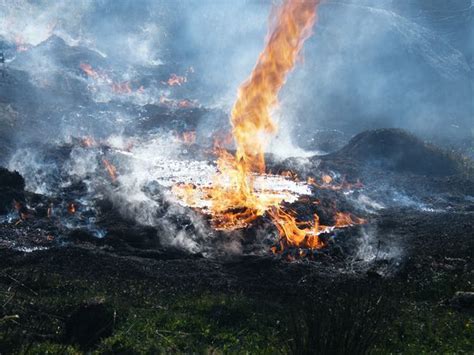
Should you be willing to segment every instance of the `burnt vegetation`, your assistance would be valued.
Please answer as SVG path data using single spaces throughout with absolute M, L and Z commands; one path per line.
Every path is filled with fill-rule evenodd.
M 88 230 L 72 229 L 60 241 L 47 239 L 47 234 L 56 231 L 47 216 L 33 215 L 17 224 L 18 216 L 2 224 L 2 306 L 1 322 L 3 351 L 101 352 L 156 351 L 257 351 L 334 354 L 416 350 L 421 351 L 467 351 L 471 348 L 472 306 L 468 296 L 472 281 L 472 203 L 459 197 L 472 192 L 474 181 L 467 171 L 458 171 L 456 175 L 436 177 L 415 172 L 387 170 L 377 160 L 369 171 L 410 191 L 417 191 L 420 201 L 431 201 L 433 191 L 441 191 L 446 200 L 438 201 L 439 205 L 452 207 L 436 213 L 394 203 L 387 208 L 369 215 L 371 227 L 354 227 L 330 237 L 328 246 L 309 257 L 295 250 L 279 256 L 248 255 L 205 258 L 199 253 L 191 253 L 160 243 L 160 231 L 151 227 L 143 227 L 121 217 L 114 204 L 102 204 L 99 214 L 106 213 L 105 238 L 98 239 Z M 5 172 L 3 204 L 9 206 L 16 197 L 33 211 L 42 198 L 24 191 L 23 181 L 18 174 Z M 318 166 L 335 166 L 367 181 L 367 164 L 371 164 L 368 157 L 362 164 L 352 158 L 350 167 L 341 161 L 350 150 L 344 147 L 345 154 L 322 157 Z M 355 253 L 366 236 L 372 227 L 380 237 L 368 244 L 370 261 L 364 261 L 364 255 Z M 11 247 L 22 242 L 29 246 L 44 246 L 48 249 L 26 254 Z M 251 253 L 259 241 L 250 228 L 243 249 Z M 388 202 L 394 195 L 378 181 L 372 183 L 377 195 L 386 194 Z M 337 191 L 327 191 L 325 197 L 344 205 Z M 393 246 L 399 248 L 399 255 L 387 255 Z M 391 135 L 402 135 L 399 140 L 405 139 L 405 133 L 392 130 Z M 173 223 L 180 225 L 185 221 L 177 216 Z M 413 181 L 423 181 L 423 186 L 413 187 Z M 455 182 L 448 187 L 439 181 Z M 436 147 L 435 156 L 441 151 Z
M 107 56 L 86 41 L 71 44 L 54 31 L 36 45 L 0 34 L 0 51 L 6 53 L 0 71 L 0 353 L 48 354 L 223 353 L 304 354 L 473 353 L 474 317 L 474 172 L 472 136 L 459 134 L 455 118 L 446 116 L 447 134 L 380 127 L 402 126 L 375 119 L 373 110 L 352 110 L 353 100 L 366 100 L 347 83 L 347 100 L 331 91 L 329 114 L 322 122 L 337 128 L 318 131 L 303 125 L 317 117 L 309 109 L 299 116 L 303 123 L 295 128 L 301 146 L 316 155 L 284 158 L 266 152 L 252 157 L 265 158 L 264 190 L 286 193 L 293 188 L 296 198 L 266 209 L 239 229 L 214 228 L 213 214 L 174 195 L 176 187 L 185 187 L 193 198 L 203 174 L 215 174 L 216 152 L 226 150 L 232 158 L 237 151 L 231 142 L 228 109 L 200 103 L 195 97 L 211 95 L 202 83 L 211 80 L 179 58 L 167 58 L 166 63 L 130 62 L 130 58 Z M 389 16 L 400 28 L 431 39 L 422 48 L 433 46 L 432 37 L 387 10 L 330 1 L 320 19 L 327 22 L 331 11 L 347 10 L 363 16 Z M 460 76 L 473 71 L 459 59 L 465 54 L 450 47 L 432 61 L 448 66 L 438 70 Z M 432 101 L 455 86 L 456 80 L 444 77 L 427 64 L 420 76 L 433 75 L 437 84 L 427 96 Z M 293 244 L 281 230 L 288 225 L 275 218 L 278 211 L 290 211 L 303 242 Z M 465 19 L 465 9 L 445 10 L 445 2 L 433 1 L 436 12 L 423 2 L 423 9 L 443 23 L 442 15 Z M 142 19 L 143 11 L 126 2 L 114 4 L 132 18 Z M 239 205 L 223 211 L 233 216 L 248 216 L 248 206 Z M 460 116 L 464 91 L 440 112 L 441 116 L 455 105 Z M 174 55 L 192 56 L 193 49 L 179 48 Z M 398 5 L 402 12 L 413 13 L 409 6 Z M 322 36 L 337 35 L 338 31 L 324 30 Z M 427 55 L 423 52 L 409 61 L 419 61 Z M 300 100 L 313 100 L 311 91 Z M 409 107 L 418 96 L 403 103 Z M 275 185 L 287 183 L 280 191 Z

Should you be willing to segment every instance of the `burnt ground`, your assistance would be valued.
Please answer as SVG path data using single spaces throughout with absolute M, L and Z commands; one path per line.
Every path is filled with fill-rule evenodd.
M 0 287 L 0 352 L 72 353 L 86 351 L 102 353 L 199 352 L 306 353 L 473 352 L 473 287 L 474 181 L 471 161 L 423 142 L 405 132 L 396 130 L 378 130 L 358 135 L 336 153 L 303 161 L 291 159 L 269 165 L 272 171 L 294 170 L 303 179 L 331 173 L 337 184 L 363 182 L 363 188 L 352 193 L 315 188 L 313 193 L 322 200 L 336 201 L 338 209 L 350 211 L 369 220 L 367 225 L 348 228 L 330 237 L 328 247 L 311 257 L 295 258 L 291 255 L 254 254 L 205 256 L 164 245 L 160 240 L 160 229 L 144 228 L 118 216 L 112 204 L 102 200 L 100 210 L 106 217 L 97 224 L 107 232 L 104 238 L 98 238 L 89 230 L 78 228 L 71 231 L 47 216 L 45 198 L 25 191 L 21 176 L 2 170 L 0 174 L 2 205 L 5 209 L 14 198 L 35 211 L 25 211 L 31 216 L 19 222 L 18 212 L 12 210 L 0 227 L 1 268 Z M 373 249 L 365 261 L 363 255 L 354 253 L 365 236 L 375 236 L 366 247 Z

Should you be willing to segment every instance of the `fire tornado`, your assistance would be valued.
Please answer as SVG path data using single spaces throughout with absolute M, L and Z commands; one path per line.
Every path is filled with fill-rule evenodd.
M 243 167 L 244 171 L 255 171 L 261 173 L 265 171 L 264 155 L 267 135 L 276 133 L 277 127 L 271 116 L 271 111 L 278 102 L 278 94 L 285 82 L 287 76 L 294 66 L 305 40 L 309 37 L 311 29 L 316 19 L 316 6 L 320 0 L 288 0 L 278 10 L 275 18 L 271 24 L 267 44 L 259 56 L 256 65 L 247 81 L 243 83 L 239 90 L 237 99 L 233 107 L 231 116 L 232 132 L 237 148 L 236 159 Z
M 320 0 L 287 0 L 275 11 L 270 23 L 269 31 L 265 47 L 259 56 L 256 64 L 250 76 L 241 86 L 231 112 L 230 120 L 236 151 L 234 155 L 223 149 L 217 148 L 218 157 L 217 164 L 218 171 L 211 186 L 198 186 L 187 184 L 176 185 L 173 190 L 177 196 L 189 206 L 203 209 L 210 216 L 213 227 L 219 230 L 231 230 L 245 227 L 261 216 L 266 215 L 270 217 L 277 228 L 281 237 L 278 250 L 284 250 L 287 246 L 316 249 L 323 247 L 325 243 L 319 238 L 319 234 L 329 231 L 336 227 L 343 227 L 340 223 L 335 226 L 324 226 L 319 223 L 319 218 L 316 214 L 311 222 L 297 222 L 295 212 L 283 208 L 282 202 L 294 203 L 299 197 L 299 193 L 295 193 L 295 187 L 276 189 L 272 186 L 287 178 L 267 174 L 265 170 L 265 149 L 270 137 L 277 132 L 277 126 L 272 117 L 272 111 L 278 103 L 278 95 L 289 73 L 294 67 L 305 41 L 309 36 L 316 19 L 316 10 Z M 351 222 L 346 225 L 356 224 L 355 220 L 348 217 Z M 356 222 L 362 223 L 363 219 Z

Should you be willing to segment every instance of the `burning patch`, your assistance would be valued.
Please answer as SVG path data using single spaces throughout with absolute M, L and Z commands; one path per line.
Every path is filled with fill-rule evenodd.
M 183 205 L 194 208 L 209 216 L 214 230 L 233 230 L 247 227 L 257 219 L 265 215 L 271 218 L 280 234 L 279 248 L 273 248 L 274 252 L 281 251 L 288 247 L 318 249 L 324 247 L 324 241 L 318 236 L 337 227 L 343 227 L 366 222 L 348 214 L 337 213 L 334 226 L 321 226 L 317 213 L 311 222 L 299 222 L 295 211 L 283 207 L 298 200 L 301 195 L 310 195 L 309 185 L 294 180 L 291 172 L 285 176 L 265 174 L 265 149 L 270 135 L 276 133 L 277 127 L 271 116 L 271 110 L 277 105 L 279 92 L 286 80 L 287 75 L 293 68 L 305 41 L 309 36 L 316 17 L 316 10 L 319 0 L 304 1 L 290 0 L 282 4 L 272 19 L 267 42 L 250 76 L 239 88 L 237 99 L 232 109 L 230 120 L 236 151 L 234 156 L 224 149 L 217 148 L 217 171 L 209 182 L 179 180 L 171 189 Z M 330 176 L 323 176 L 323 184 L 328 187 L 333 180 Z

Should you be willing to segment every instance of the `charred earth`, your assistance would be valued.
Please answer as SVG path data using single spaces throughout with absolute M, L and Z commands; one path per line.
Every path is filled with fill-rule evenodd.
M 315 178 L 328 174 L 334 179 L 331 185 L 315 184 L 313 193 L 319 198 L 321 211 L 330 211 L 333 206 L 324 206 L 326 200 L 367 219 L 367 224 L 342 230 L 330 236 L 328 247 L 303 258 L 300 250 L 280 255 L 258 252 L 255 245 L 266 244 L 252 228 L 239 234 L 242 246 L 239 253 L 223 252 L 207 256 L 205 249 L 193 252 L 165 242 L 163 226 L 143 226 L 125 217 L 116 204 L 104 197 L 95 201 L 96 234 L 90 224 L 73 224 L 73 211 L 52 217 L 47 208 L 51 204 L 67 209 L 67 202 L 78 201 L 85 188 L 79 184 L 60 189 L 59 196 L 44 196 L 25 191 L 23 178 L 17 173 L 1 169 L 0 192 L 4 219 L 0 226 L 2 310 L 0 321 L 2 351 L 40 351 L 67 352 L 96 350 L 102 352 L 229 350 L 234 351 L 257 351 L 271 344 L 273 351 L 309 352 L 315 349 L 325 352 L 405 351 L 409 348 L 425 351 L 470 350 L 472 337 L 472 303 L 454 301 L 458 292 L 470 292 L 473 280 L 473 243 L 474 183 L 471 161 L 428 144 L 403 131 L 386 129 L 362 132 L 336 153 L 305 159 L 270 160 L 272 172 L 295 171 L 300 179 Z M 168 223 L 193 229 L 185 213 Z M 224 233 L 211 242 L 213 248 L 219 248 L 220 239 L 236 238 Z M 59 147 L 64 160 L 71 151 L 70 147 Z M 77 213 L 88 208 L 76 202 Z M 69 223 L 59 222 L 60 218 L 71 218 Z
M 262 353 L 266 354 L 473 353 L 474 305 L 474 181 L 472 107 L 471 1 L 281 0 L 268 22 L 268 1 L 0 1 L 0 317 L 0 354 Z M 261 49 L 266 22 L 269 33 Z

